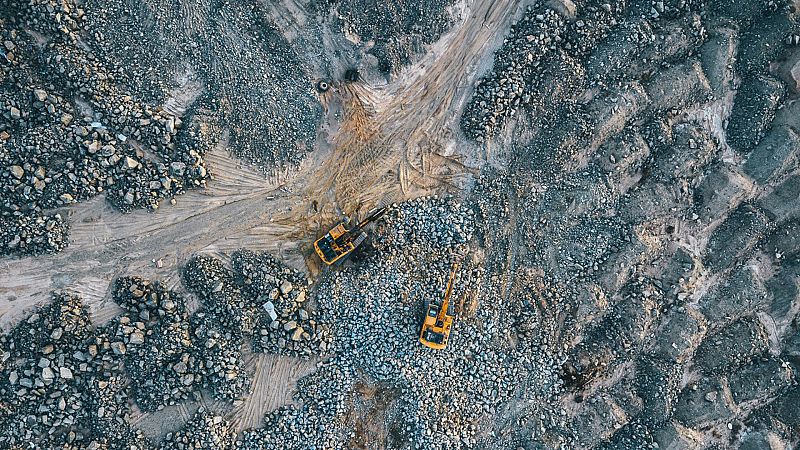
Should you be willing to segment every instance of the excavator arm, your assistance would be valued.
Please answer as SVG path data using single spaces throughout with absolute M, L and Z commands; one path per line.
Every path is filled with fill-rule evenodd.
M 384 215 L 387 209 L 386 207 L 381 207 L 370 212 L 366 218 L 359 223 L 358 228 L 362 228 L 369 224 L 369 223 L 373 222 L 377 220 Z
M 456 272 L 458 268 L 458 264 L 454 263 L 452 267 L 441 308 L 439 313 L 439 317 L 437 317 L 437 324 L 442 323 L 447 315 L 451 294 L 452 296 L 453 285 Z

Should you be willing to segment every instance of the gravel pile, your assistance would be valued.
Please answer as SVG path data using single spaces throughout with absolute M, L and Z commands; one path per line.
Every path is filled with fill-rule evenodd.
M 448 349 L 437 353 L 420 345 L 417 334 L 427 301 L 442 298 L 452 261 L 461 260 L 453 301 L 460 302 L 466 292 L 474 289 L 481 272 L 463 260 L 473 233 L 472 212 L 451 198 L 422 198 L 392 206 L 380 222 L 372 238 L 375 252 L 323 281 L 316 297 L 322 319 L 335 325 L 331 358 L 318 365 L 317 371 L 298 382 L 298 398 L 303 406 L 279 409 L 266 416 L 264 428 L 245 433 L 243 448 L 352 448 L 362 437 L 351 421 L 352 403 L 361 401 L 356 387 L 362 383 L 387 386 L 393 394 L 384 401 L 385 413 L 395 418 L 391 434 L 402 437 L 403 445 L 427 449 L 472 447 L 478 443 L 477 425 L 519 392 L 518 380 L 535 377 L 543 383 L 535 389 L 549 390 L 558 382 L 555 363 L 535 365 L 529 352 L 522 352 L 503 342 L 506 319 L 498 309 L 488 304 L 474 317 L 458 316 Z
M 320 323 L 315 317 L 315 311 L 308 306 L 309 295 L 307 289 L 310 282 L 303 274 L 285 266 L 268 253 L 256 253 L 246 250 L 242 250 L 233 254 L 231 259 L 236 280 L 246 301 L 255 306 L 253 328 L 253 347 L 255 351 L 276 354 L 305 357 L 328 353 L 330 341 L 330 324 Z
M 202 407 L 186 424 L 180 431 L 168 434 L 164 440 L 157 448 L 161 450 L 215 449 L 220 450 L 227 450 L 235 448 L 235 434 L 231 429 L 229 423 L 220 416 L 211 414 Z
M 180 8 L 164 8 L 160 2 L 149 0 L 132 5 L 122 0 L 90 0 L 85 3 L 86 21 L 93 33 L 86 38 L 95 44 L 100 58 L 109 66 L 137 69 L 120 75 L 133 92 L 153 101 L 202 113 L 209 126 L 227 138 L 230 149 L 234 154 L 269 174 L 296 167 L 313 148 L 323 109 L 314 90 L 313 66 L 320 63 L 321 36 L 312 17 L 308 18 L 308 27 L 318 34 L 308 43 L 300 36 L 289 42 L 270 14 L 271 6 L 233 3 L 220 7 L 204 2 L 190 2 Z
M 757 145 L 765 135 L 774 119 L 776 110 L 785 95 L 785 86 L 781 82 L 770 77 L 766 76 L 743 80 L 736 97 L 727 128 L 729 142 L 736 150 L 747 153 Z
M 4 362 L 0 372 L 0 394 L 3 406 L 0 419 L 0 445 L 6 448 L 17 448 L 32 445 L 38 448 L 119 448 L 133 446 L 144 448 L 144 439 L 140 432 L 132 429 L 126 418 L 129 412 L 127 386 L 128 380 L 121 376 L 121 361 L 106 333 L 92 328 L 80 298 L 68 295 L 55 295 L 52 302 L 36 311 L 25 321 L 16 326 L 9 334 L 1 337 Z
M 513 25 L 501 48 L 495 55 L 495 63 L 491 72 L 480 81 L 461 118 L 461 128 L 469 138 L 482 142 L 491 137 L 522 107 L 539 98 L 535 93 L 538 85 L 542 82 L 542 70 L 540 66 L 546 63 L 547 58 L 562 46 L 565 23 L 562 17 L 552 9 L 529 6 L 524 17 Z
M 102 328 L 93 327 L 79 297 L 61 294 L 0 338 L 0 400 L 4 406 L 0 411 L 0 444 L 13 448 L 23 442 L 35 442 L 40 449 L 70 445 L 80 448 L 150 448 L 143 435 L 129 425 L 129 401 L 134 401 L 141 411 L 150 412 L 191 400 L 199 400 L 205 391 L 217 400 L 232 402 L 250 393 L 250 377 L 242 362 L 241 345 L 250 338 L 253 351 L 307 357 L 329 349 L 330 331 L 305 304 L 307 280 L 301 273 L 288 269 L 269 255 L 243 251 L 233 254 L 234 270 L 230 270 L 217 258 L 194 257 L 185 267 L 186 286 L 201 299 L 200 309 L 190 314 L 183 296 L 159 283 L 136 277 L 118 277 L 111 289 L 113 298 L 125 311 Z M 166 437 L 162 448 L 230 448 L 235 437 L 220 418 L 201 411 L 182 431 Z M 263 308 L 269 302 L 273 309 Z
M 343 448 L 343 443 L 354 435 L 345 426 L 344 418 L 347 412 L 346 404 L 347 398 L 345 389 L 353 384 L 355 376 L 353 372 L 334 363 L 324 363 L 317 366 L 317 371 L 299 382 L 299 397 L 305 401 L 300 408 L 290 405 L 281 407 L 267 414 L 264 418 L 262 427 L 245 431 L 237 443 L 237 448 L 241 450 L 255 450 L 323 448 Z
M 452 197 L 422 197 L 400 204 L 395 204 L 386 213 L 379 226 L 378 232 L 372 242 L 375 249 L 387 258 L 407 267 L 422 252 L 431 252 L 430 259 L 443 258 L 436 266 L 447 270 L 457 255 L 454 250 L 466 251 L 466 245 L 472 237 L 474 223 L 472 210 L 461 205 Z
M 578 8 L 571 2 L 561 5 L 551 2 L 539 2 L 528 6 L 524 16 L 512 26 L 501 47 L 495 54 L 493 67 L 479 82 L 460 119 L 460 127 L 468 138 L 481 142 L 496 136 L 511 119 L 521 110 L 526 110 L 538 120 L 552 119 L 553 113 L 571 106 L 586 81 L 586 70 L 582 61 L 617 27 L 621 18 L 630 6 L 624 1 L 590 1 Z
M 102 327 L 93 327 L 78 297 L 62 293 L 0 338 L 0 447 L 73 448 L 401 449 L 493 449 L 794 448 L 800 443 L 799 334 L 800 219 L 797 131 L 800 106 L 785 85 L 795 64 L 797 11 L 777 2 L 601 1 L 535 3 L 514 28 L 464 114 L 463 131 L 472 138 L 507 140 L 461 197 L 426 197 L 390 206 L 354 259 L 323 273 L 314 284 L 270 255 L 243 250 L 226 257 L 195 256 L 183 267 L 183 285 L 173 290 L 139 277 L 121 277 L 110 290 L 123 313 Z M 195 55 L 202 93 L 195 102 L 231 113 L 240 107 L 209 95 L 229 88 L 209 74 L 241 74 L 232 60 L 268 61 L 262 37 L 281 55 L 289 48 L 260 8 L 227 4 L 226 8 L 123 6 L 114 0 L 101 18 L 106 28 L 81 48 L 61 38 L 40 45 L 36 33 L 50 37 L 86 28 L 87 13 L 69 3 L 14 6 L 2 25 L 5 62 L 0 54 L 0 142 L 14 151 L 0 175 L 18 187 L 2 219 L 30 227 L 15 245 L 57 247 L 63 223 L 52 210 L 34 214 L 36 205 L 61 206 L 61 191 L 49 191 L 48 170 L 81 167 L 84 191 L 68 191 L 74 201 L 114 189 L 103 176 L 121 180 L 112 202 L 133 192 L 130 207 L 151 207 L 135 173 L 153 175 L 168 152 L 194 178 L 203 163 L 180 156 L 193 147 L 188 119 L 170 124 L 170 112 L 149 106 L 170 86 L 148 81 L 115 84 L 116 72 L 91 72 L 69 85 L 86 64 L 119 57 L 129 39 L 111 29 L 124 16 L 129 32 L 139 22 L 161 46 L 153 59 L 169 74 L 177 73 L 167 54 Z M 251 392 L 246 352 L 316 359 L 316 370 L 297 381 L 294 401 L 267 413 L 260 425 L 236 435 L 222 416 Z M 427 303 L 441 300 L 452 264 L 460 263 L 451 300 L 455 318 L 447 349 L 435 352 L 417 342 Z M 149 443 L 135 427 L 148 425 L 137 414 L 177 404 L 178 408 L 208 404 L 178 431 Z M 192 22 L 217 31 L 211 43 L 177 50 L 160 39 L 194 32 Z M 42 160 L 37 148 L 76 143 L 88 160 Z M 125 131 L 125 113 L 102 105 L 119 98 L 138 126 Z M 92 42 L 105 34 L 112 45 L 97 59 L 90 58 Z M 35 52 L 49 52 L 22 72 L 6 70 Z M 303 87 L 308 73 L 299 71 L 287 84 Z M 251 71 L 242 86 L 254 87 L 262 72 Z M 112 169 L 108 159 L 119 153 L 123 169 Z M 131 85 L 133 93 L 116 95 L 118 85 Z M 187 310 L 188 298 L 199 300 L 197 310 Z M 204 66 L 213 57 L 231 64 Z M 63 127 L 59 107 L 72 116 Z M 78 141 L 62 134 L 80 128 Z M 48 60 L 65 68 L 50 73 Z M 33 81 L 15 84 L 20 72 Z M 301 154 L 289 148 L 278 159 Z M 148 143 L 137 154 L 133 141 Z M 509 128 L 514 110 L 521 120 Z M 103 157 L 107 144 L 118 151 Z M 50 83 L 35 83 L 42 72 Z
M 448 29 L 453 20 L 450 9 L 456 2 L 452 0 L 426 0 L 414 3 L 402 2 L 387 2 L 372 0 L 345 0 L 335 2 L 334 25 L 341 33 L 358 36 L 361 45 L 365 47 L 366 53 L 376 58 L 379 71 L 389 75 L 410 63 L 413 57 L 423 52 L 425 46 L 433 43 Z M 316 8 L 322 12 L 327 12 L 321 5 Z
M 97 58 L 92 46 L 82 44 L 83 29 L 87 26 L 85 11 L 72 2 L 43 2 L 34 4 L 12 1 L 8 8 L 9 13 L 0 23 L 0 39 L 3 43 L 5 57 L 0 67 L 0 185 L 5 193 L 0 204 L 0 253 L 21 255 L 60 251 L 68 244 L 68 227 L 62 216 L 52 210 L 104 194 L 110 203 L 123 212 L 138 208 L 156 209 L 164 199 L 172 199 L 189 188 L 204 186 L 208 176 L 202 158 L 212 143 L 201 131 L 192 113 L 179 117 L 127 91 L 116 79 L 120 72 Z
M 152 411 L 187 400 L 191 394 L 204 384 L 203 367 L 194 343 L 196 338 L 190 329 L 189 314 L 182 296 L 167 289 L 159 283 L 136 277 L 124 277 L 116 280 L 113 287 L 114 300 L 128 311 L 116 320 L 114 337 L 120 340 L 114 346 L 121 354 L 131 383 L 132 397 L 143 411 Z
M 507 410 L 497 412 L 489 431 L 506 431 L 484 441 L 502 448 L 747 448 L 770 437 L 771 448 L 792 448 L 799 438 L 796 418 L 780 399 L 793 396 L 798 367 L 793 356 L 796 328 L 797 289 L 787 274 L 796 274 L 798 246 L 776 238 L 793 235 L 798 210 L 785 201 L 798 193 L 796 167 L 789 164 L 800 152 L 793 140 L 797 114 L 783 80 L 776 77 L 775 67 L 794 64 L 791 37 L 797 28 L 797 12 L 780 4 L 753 4 L 643 1 L 551 5 L 565 25 L 557 30 L 560 41 L 527 70 L 540 80 L 567 65 L 578 77 L 555 76 L 556 82 L 538 82 L 546 92 L 530 95 L 539 99 L 514 107 L 514 89 L 502 90 L 501 79 L 512 80 L 525 59 L 513 52 L 526 46 L 523 31 L 537 14 L 546 19 L 549 9 L 533 4 L 495 55 L 494 68 L 479 84 L 461 119 L 465 135 L 480 142 L 491 137 L 508 152 L 506 168 L 487 170 L 474 187 L 477 239 L 486 250 L 484 286 L 507 277 L 515 281 L 506 297 L 502 282 L 494 286 L 493 298 L 505 299 L 518 349 L 533 341 L 529 354 L 550 353 L 563 383 L 539 407 L 512 400 Z M 727 108 L 714 125 L 704 120 L 721 107 Z M 512 113 L 521 117 L 510 126 Z
M 225 267 L 220 260 L 202 256 L 194 257 L 184 269 L 187 286 L 201 298 L 208 325 L 216 324 L 228 339 L 232 338 L 238 341 L 246 338 L 252 340 L 253 350 L 286 355 L 307 357 L 328 350 L 330 332 L 328 325 L 319 322 L 306 304 L 308 280 L 301 274 L 284 266 L 268 254 L 261 254 L 244 250 L 232 254 L 232 270 Z
M 233 151 L 236 155 L 270 173 L 297 166 L 313 148 L 322 116 L 322 109 L 315 91 L 309 64 L 297 54 L 300 50 L 288 43 L 281 32 L 263 10 L 253 9 L 247 4 L 224 9 L 219 16 L 210 18 L 211 38 L 199 48 L 198 74 L 208 82 L 209 107 L 220 112 L 220 125 L 230 130 Z M 225 35 L 232 30 L 246 43 L 240 46 Z
M 250 375 L 244 370 L 241 355 L 241 335 L 229 329 L 222 327 L 212 315 L 200 312 L 193 319 L 193 332 L 197 341 L 196 348 L 196 354 L 202 368 L 206 386 L 210 389 L 213 397 L 219 400 L 231 401 L 242 398 L 249 391 Z
M 468 138 L 481 142 L 494 137 L 521 111 L 532 117 L 534 130 L 542 121 L 558 124 L 551 116 L 560 109 L 570 108 L 585 87 L 605 87 L 622 85 L 631 80 L 648 80 L 660 72 L 693 56 L 698 46 L 708 39 L 707 26 L 720 26 L 715 22 L 702 19 L 715 9 L 699 1 L 663 2 L 634 2 L 597 0 L 576 6 L 572 3 L 538 2 L 529 6 L 524 16 L 513 25 L 501 48 L 496 52 L 493 67 L 479 82 L 461 117 L 460 127 Z M 765 16 L 755 23 L 741 17 L 748 15 L 745 8 L 725 20 L 739 20 L 746 28 L 742 34 L 742 51 L 748 57 L 735 60 L 743 74 L 753 77 L 753 63 L 758 65 L 758 71 L 767 71 L 767 59 L 774 61 L 785 56 L 788 45 L 778 43 L 798 29 L 796 19 L 787 14 L 774 14 L 782 10 L 776 6 L 772 8 L 763 8 Z M 686 89 L 679 83 L 671 84 L 656 79 L 655 88 Z M 705 69 L 719 72 L 719 63 Z M 682 107 L 669 101 L 671 107 Z

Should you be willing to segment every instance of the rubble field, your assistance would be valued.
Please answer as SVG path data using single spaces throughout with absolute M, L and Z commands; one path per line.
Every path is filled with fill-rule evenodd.
M 0 15 L 0 449 L 297 449 L 541 450 L 552 449 L 788 450 L 800 448 L 800 10 L 797 0 L 389 0 L 287 0 L 263 2 L 80 0 L 7 0 Z M 363 218 L 375 207 L 387 208 L 362 245 L 342 263 L 324 267 L 311 244 L 347 215 Z M 429 303 L 443 299 L 451 269 L 456 266 L 450 309 L 455 321 L 445 350 L 420 345 L 420 328 Z

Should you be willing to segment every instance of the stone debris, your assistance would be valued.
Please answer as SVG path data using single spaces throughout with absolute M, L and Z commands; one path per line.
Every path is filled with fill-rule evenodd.
M 180 279 L 165 273 L 165 282 L 126 275 L 113 280 L 109 294 L 122 312 L 102 324 L 92 324 L 80 297 L 61 291 L 0 335 L 0 448 L 171 449 L 518 449 L 795 448 L 800 444 L 800 331 L 800 223 L 796 85 L 798 9 L 789 2 L 670 0 L 532 1 L 506 14 L 511 26 L 471 74 L 447 73 L 460 84 L 452 92 L 467 95 L 452 114 L 461 129 L 445 139 L 475 173 L 442 178 L 442 192 L 391 205 L 352 257 L 312 279 L 272 255 L 245 249 L 214 257 L 201 253 L 180 261 Z M 480 22 L 471 4 L 440 0 L 406 3 L 352 0 L 209 6 L 190 2 L 172 10 L 149 0 L 135 8 L 118 0 L 11 2 L 0 22 L 0 248 L 0 254 L 25 255 L 62 250 L 68 242 L 68 216 L 86 200 L 101 194 L 118 210 L 151 209 L 211 180 L 205 159 L 217 142 L 270 175 L 300 165 L 309 151 L 335 131 L 342 112 L 336 95 L 380 90 L 408 74 L 402 69 L 425 51 L 440 51 L 439 38 L 458 39 L 463 25 Z M 315 368 L 292 385 L 293 398 L 244 431 L 236 407 L 261 399 L 254 390 L 253 353 L 313 361 Z M 429 302 L 441 300 L 452 264 L 459 263 L 451 304 L 455 319 L 447 349 L 434 351 L 419 344 L 419 325 Z M 170 433 L 152 431 L 143 419 L 174 417 Z M 153 259 L 155 270 L 172 266 Z
M 144 96 L 129 92 L 113 80 L 122 80 L 122 71 L 115 63 L 98 57 L 96 45 L 80 38 L 92 15 L 72 1 L 36 6 L 13 0 L 8 6 L 0 32 L 4 41 L 13 47 L 14 60 L 0 66 L 0 132 L 2 136 L 0 156 L 0 184 L 4 193 L 0 205 L 0 254 L 20 255 L 57 252 L 68 246 L 68 224 L 53 209 L 104 194 L 110 203 L 124 212 L 137 208 L 156 209 L 164 198 L 173 198 L 191 188 L 204 186 L 208 177 L 202 157 L 214 142 L 202 133 L 192 114 L 178 117 L 160 107 L 153 107 Z M 49 36 L 49 45 L 39 48 L 34 36 L 26 32 L 35 23 L 36 34 Z M 179 174 L 167 169 L 178 161 L 189 169 Z M 133 136 L 137 144 L 118 137 Z
M 377 69 L 387 75 L 398 70 L 411 62 L 424 47 L 433 43 L 449 28 L 456 17 L 453 17 L 454 0 L 427 0 L 423 2 L 409 3 L 365 2 L 360 0 L 331 1 L 314 2 L 313 7 L 323 13 L 329 13 L 332 8 L 335 12 L 330 24 L 345 36 L 352 35 L 349 39 L 364 42 L 375 42 L 366 53 L 377 60 Z
M 749 153 L 763 138 L 769 130 L 777 108 L 785 94 L 785 87 L 781 82 L 773 78 L 765 76 L 757 76 L 743 81 L 737 93 L 727 128 L 727 138 L 733 148 L 744 153 Z
M 312 149 L 324 112 L 314 89 L 313 76 L 323 70 L 330 70 L 328 57 L 318 51 L 322 43 L 322 31 L 315 17 L 306 15 L 311 31 L 290 40 L 281 27 L 286 24 L 265 4 L 262 8 L 233 2 L 220 10 L 193 2 L 185 8 L 165 8 L 156 1 L 146 0 L 140 8 L 132 8 L 125 1 L 89 0 L 81 5 L 85 12 L 84 23 L 93 31 L 87 39 L 99 60 L 118 67 L 140 67 L 135 71 L 122 71 L 114 76 L 134 93 L 156 99 L 166 112 L 186 110 L 189 117 L 163 113 L 158 118 L 141 117 L 145 128 L 159 128 L 164 134 L 163 140 L 180 147 L 180 137 L 191 124 L 192 114 L 207 114 L 203 127 L 218 140 L 224 139 L 234 155 L 270 175 L 298 166 Z M 171 158 L 163 161 L 168 169 L 175 163 L 185 163 L 185 175 L 194 175 L 195 161 Z M 184 26 L 194 22 L 198 28 L 191 31 Z M 121 131 L 124 136 L 138 140 L 137 136 Z M 142 23 L 149 23 L 147 32 L 142 33 Z
M 481 142 L 497 133 L 510 118 L 514 116 L 518 109 L 532 102 L 539 102 L 541 98 L 539 85 L 544 82 L 540 66 L 555 58 L 560 57 L 563 64 L 568 64 L 571 60 L 560 50 L 567 45 L 562 36 L 567 26 L 563 18 L 553 10 L 548 8 L 536 9 L 529 7 L 524 17 L 518 22 L 514 24 L 502 47 L 495 56 L 495 65 L 490 74 L 481 80 L 461 119 L 461 126 L 467 136 Z M 575 72 L 566 74 L 568 80 L 582 72 L 580 67 Z
M 122 418 L 129 414 L 127 382 L 123 382 L 121 361 L 110 349 L 110 343 L 105 332 L 92 327 L 79 297 L 56 293 L 51 303 L 35 311 L 27 320 L 20 323 L 8 334 L 0 336 L 0 344 L 10 357 L 7 361 L 11 365 L 1 364 L 0 394 L 3 399 L 4 408 L 0 412 L 0 447 L 16 448 L 35 441 L 40 448 L 115 448 L 146 445 L 144 437 Z M 69 430 L 81 430 L 80 434 Z
M 213 415 L 201 407 L 179 432 L 167 434 L 164 440 L 156 449 L 161 450 L 215 449 L 222 450 L 231 450 L 235 448 L 235 435 L 228 422 L 218 415 Z

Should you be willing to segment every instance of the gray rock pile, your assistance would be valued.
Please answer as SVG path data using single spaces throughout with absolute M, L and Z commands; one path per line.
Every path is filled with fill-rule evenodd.
M 268 253 L 255 253 L 245 249 L 232 254 L 232 264 L 234 273 L 244 298 L 255 307 L 252 332 L 254 351 L 304 357 L 328 353 L 330 338 L 330 324 L 320 323 L 314 311 L 309 308 L 307 287 L 310 283 L 304 275 L 285 266 Z
M 552 9 L 546 8 L 536 9 L 531 5 L 522 19 L 513 25 L 502 47 L 495 55 L 495 63 L 491 72 L 480 81 L 474 94 L 461 117 L 461 128 L 468 137 L 481 142 L 495 135 L 503 126 L 519 109 L 532 102 L 545 101 L 539 93 L 539 86 L 543 81 L 540 66 L 561 48 L 565 23 L 562 17 Z M 564 63 L 568 65 L 568 56 L 561 54 Z M 548 104 L 548 108 L 556 105 Z
M 120 72 L 97 58 L 94 46 L 84 45 L 81 36 L 87 25 L 85 11 L 72 2 L 47 2 L 35 5 L 12 1 L 0 27 L 0 38 L 5 49 L 5 61 L 0 66 L 0 183 L 5 194 L 0 202 L 0 253 L 17 255 L 59 251 L 68 244 L 68 227 L 62 216 L 52 210 L 103 194 L 117 208 L 123 211 L 139 208 L 156 209 L 163 199 L 172 199 L 189 188 L 204 186 L 208 177 L 202 157 L 212 143 L 201 134 L 193 115 L 179 116 L 149 104 L 141 97 L 126 91 L 116 80 Z M 47 41 L 47 45 L 39 45 L 36 35 Z
M 241 354 L 241 335 L 220 325 L 212 315 L 205 312 L 198 312 L 193 319 L 193 331 L 196 342 L 196 354 L 202 369 L 206 386 L 210 389 L 213 397 L 219 400 L 231 401 L 242 398 L 249 391 L 250 381 L 250 376 L 244 369 Z
M 493 139 L 492 160 L 458 197 L 424 197 L 390 206 L 357 256 L 320 276 L 316 283 L 267 254 L 241 250 L 227 257 L 194 256 L 183 266 L 183 287 L 174 289 L 135 276 L 116 279 L 110 293 L 124 311 L 102 327 L 93 327 L 78 297 L 60 293 L 0 338 L 0 447 L 99 448 L 349 449 L 354 448 L 460 449 L 796 448 L 800 442 L 800 329 L 800 184 L 797 93 L 790 79 L 797 55 L 798 11 L 786 2 L 600 1 L 534 2 L 511 31 L 461 117 L 461 127 L 470 140 Z M 105 192 L 118 208 L 153 207 L 168 189 L 202 184 L 204 138 L 193 112 L 209 107 L 238 142 L 268 134 L 263 146 L 244 147 L 263 162 L 296 161 L 316 126 L 315 102 L 298 47 L 309 36 L 300 24 L 278 29 L 260 6 L 168 10 L 146 2 L 136 9 L 111 0 L 106 16 L 96 14 L 102 5 L 92 0 L 82 3 L 13 3 L 8 18 L 0 19 L 0 149 L 0 179 L 12 194 L 3 198 L 4 244 L 20 250 L 58 248 L 67 229 L 55 208 Z M 293 402 L 266 413 L 262 424 L 237 435 L 222 415 L 251 392 L 247 352 L 316 359 L 316 369 L 298 381 Z M 387 6 L 339 1 L 340 25 L 376 40 L 374 54 L 393 69 L 444 26 L 445 2 L 398 10 L 411 22 L 371 26 L 365 21 Z M 436 352 L 417 342 L 427 304 L 440 301 L 453 263 L 459 263 L 451 304 L 455 319 L 447 348 Z M 212 405 L 152 446 L 136 428 L 136 414 L 182 403 Z M 185 114 L 157 106 L 170 86 L 158 84 L 141 55 L 153 51 L 152 68 L 189 79 L 175 93 L 202 87 Z M 285 119 L 251 127 L 258 115 L 239 120 L 259 106 L 272 118 L 285 107 Z M 147 29 L 146 44 L 123 51 L 138 24 Z M 141 81 L 115 70 L 112 60 L 142 69 Z M 184 74 L 170 58 L 173 54 L 197 62 Z M 166 42 L 180 34 L 194 37 L 180 50 Z M 319 2 L 316 15 L 335 10 L 330 2 Z M 199 299 L 196 311 L 186 307 L 186 298 Z M 210 38 L 199 37 L 205 29 L 220 31 Z
M 367 385 L 383 386 L 387 396 L 381 402 L 384 413 L 397 418 L 392 432 L 413 448 L 462 448 L 476 445 L 478 424 L 484 415 L 495 413 L 503 403 L 519 393 L 517 381 L 531 376 L 543 382 L 542 390 L 549 390 L 558 381 L 554 363 L 536 365 L 527 353 L 511 347 L 502 334 L 504 318 L 498 308 L 486 304 L 478 316 L 470 316 L 463 307 L 454 308 L 458 313 L 448 349 L 437 353 L 420 345 L 417 335 L 427 301 L 443 297 L 451 262 L 458 259 L 461 263 L 453 301 L 462 304 L 466 292 L 473 290 L 478 272 L 464 258 L 473 232 L 472 211 L 450 198 L 423 198 L 392 206 L 381 221 L 373 237 L 374 252 L 321 283 L 316 299 L 322 319 L 335 325 L 332 356 L 298 384 L 298 397 L 303 406 L 279 409 L 266 416 L 264 428 L 246 432 L 242 441 L 244 448 L 351 448 L 364 437 L 348 420 L 351 403 L 367 402 L 360 391 Z
M 221 416 L 212 414 L 202 408 L 185 424 L 182 429 L 174 433 L 169 433 L 158 447 L 158 450 L 179 450 L 202 449 L 231 450 L 235 448 L 235 434 L 228 423 Z
M 205 369 L 195 345 L 196 336 L 191 328 L 185 302 L 181 295 L 167 289 L 159 283 L 136 277 L 124 277 L 116 280 L 113 287 L 113 295 L 116 302 L 128 311 L 116 320 L 114 336 L 117 340 L 111 345 L 124 361 L 126 371 L 131 381 L 132 396 L 142 410 L 151 411 L 187 400 L 191 394 L 203 386 Z
M 373 240 L 373 246 L 384 258 L 395 259 L 402 264 L 409 260 L 414 259 L 420 251 L 432 251 L 431 259 L 438 256 L 448 259 L 441 262 L 445 268 L 453 257 L 458 255 L 453 253 L 457 250 L 463 251 L 473 234 L 474 222 L 472 210 L 460 204 L 452 197 L 422 197 L 400 204 L 392 205 L 380 223 L 380 231 Z
M 743 152 L 748 152 L 759 143 L 769 129 L 775 117 L 775 112 L 785 93 L 785 86 L 779 81 L 766 76 L 759 76 L 744 80 L 739 88 L 728 125 L 727 134 L 731 146 Z
M 411 62 L 412 58 L 423 51 L 424 47 L 436 41 L 449 27 L 453 21 L 450 10 L 455 2 L 451 0 L 426 0 L 414 3 L 389 3 L 372 0 L 346 0 L 333 2 L 325 1 L 316 3 L 315 8 L 321 12 L 330 14 L 329 8 L 334 9 L 334 26 L 343 33 L 358 36 L 359 40 L 365 43 L 372 41 L 374 45 L 367 49 L 367 53 L 377 59 L 378 70 L 387 74 L 391 74 Z
M 521 349 L 529 339 L 561 365 L 558 372 L 564 384 L 545 403 L 560 399 L 544 408 L 524 407 L 517 412 L 501 411 L 493 423 L 516 423 L 518 430 L 486 441 L 501 448 L 602 448 L 606 449 L 748 447 L 769 440 L 771 448 L 790 448 L 800 437 L 785 398 L 792 397 L 798 369 L 793 351 L 798 299 L 795 280 L 797 243 L 791 239 L 798 213 L 793 200 L 800 192 L 796 166 L 797 109 L 775 67 L 793 63 L 794 48 L 785 40 L 797 30 L 797 10 L 779 3 L 751 3 L 653 2 L 590 2 L 570 8 L 569 2 L 534 4 L 520 24 L 551 9 L 565 22 L 560 45 L 531 70 L 539 75 L 558 72 L 557 52 L 571 56 L 579 82 L 540 83 L 549 91 L 562 91 L 559 97 L 538 96 L 551 104 L 547 111 L 517 107 L 518 121 L 490 121 L 475 106 L 505 111 L 506 92 L 496 98 L 491 87 L 525 59 L 508 55 L 523 47 L 521 26 L 511 32 L 463 113 L 461 126 L 467 136 L 479 141 L 493 137 L 509 152 L 506 167 L 487 171 L 474 188 L 478 242 L 486 249 L 485 272 L 515 279 L 507 309 L 517 319 L 511 326 Z
M 220 332 L 239 341 L 246 338 L 251 340 L 255 351 L 306 357 L 327 351 L 330 333 L 328 325 L 320 322 L 306 304 L 308 280 L 299 272 L 289 269 L 269 255 L 242 250 L 232 255 L 232 270 L 224 266 L 220 260 L 202 256 L 195 257 L 184 267 L 187 286 L 197 294 L 203 302 L 202 312 L 208 317 L 207 325 L 216 324 Z
M 122 375 L 122 365 L 113 343 L 102 330 L 93 330 L 79 297 L 59 294 L 48 305 L 37 310 L 25 321 L 16 326 L 9 334 L 1 337 L 4 361 L 0 369 L 0 394 L 3 404 L 0 421 L 0 446 L 11 448 L 33 445 L 39 448 L 118 448 L 136 446 L 143 448 L 145 441 L 140 432 L 132 429 L 126 418 L 129 412 L 126 380 Z
M 233 254 L 234 270 L 229 269 L 218 259 L 196 256 L 185 267 L 186 286 L 202 300 L 199 310 L 190 313 L 183 296 L 160 283 L 137 277 L 120 277 L 112 283 L 111 295 L 125 312 L 100 328 L 93 327 L 79 297 L 61 294 L 0 338 L 0 398 L 4 407 L 0 411 L 0 445 L 15 448 L 25 442 L 34 442 L 38 448 L 150 448 L 145 436 L 130 426 L 130 400 L 146 413 L 202 397 L 204 392 L 225 403 L 240 399 L 250 392 L 250 376 L 244 368 L 241 346 L 250 339 L 253 351 L 307 357 L 329 351 L 331 332 L 314 311 L 306 309 L 308 280 L 300 273 L 287 268 L 269 255 L 242 251 Z M 221 419 L 202 410 L 180 432 L 167 436 L 159 448 L 231 448 L 236 437 Z M 263 307 L 268 302 L 274 306 L 268 310 Z
M 92 32 L 87 38 L 97 49 L 98 58 L 111 67 L 127 68 L 118 76 L 137 95 L 163 103 L 172 110 L 203 114 L 206 127 L 226 137 L 234 154 L 269 174 L 297 166 L 313 148 L 323 110 L 314 91 L 313 67 L 320 62 L 321 31 L 317 28 L 307 42 L 300 38 L 290 41 L 278 26 L 282 19 L 273 16 L 270 5 L 248 5 L 233 3 L 221 9 L 201 3 L 190 3 L 184 8 L 165 8 L 157 1 L 145 1 L 133 8 L 124 0 L 88 0 L 84 5 L 86 22 Z M 308 17 L 310 29 L 316 25 L 314 17 Z

